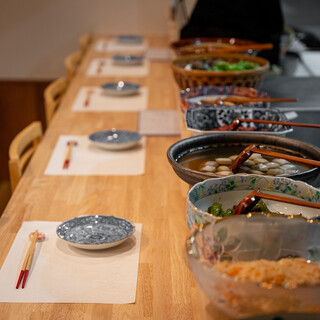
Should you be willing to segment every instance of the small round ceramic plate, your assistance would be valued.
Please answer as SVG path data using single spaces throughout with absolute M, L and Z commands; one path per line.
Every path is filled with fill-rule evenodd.
M 119 217 L 100 215 L 87 215 L 73 218 L 64 222 L 58 226 L 56 232 L 59 238 L 66 241 L 72 246 L 83 249 L 94 250 L 104 249 L 116 246 L 123 242 L 135 232 L 135 226 L 129 221 Z
M 93 133 L 89 137 L 90 141 L 99 147 L 106 149 L 113 150 L 121 150 L 131 148 L 138 144 L 142 137 L 138 132 L 134 131 L 124 130 L 119 130 L 114 129 L 110 130 L 101 131 Z
M 112 59 L 113 63 L 117 65 L 128 66 L 141 65 L 143 61 L 143 56 L 141 55 L 116 55 L 112 57 Z
M 117 35 L 117 40 L 119 43 L 128 44 L 140 44 L 142 41 L 142 36 L 134 35 L 119 35 L 118 37 Z
M 119 81 L 117 82 L 113 82 L 102 84 L 101 87 L 105 93 L 109 95 L 124 96 L 133 95 L 138 93 L 140 86 L 139 84 L 127 82 Z

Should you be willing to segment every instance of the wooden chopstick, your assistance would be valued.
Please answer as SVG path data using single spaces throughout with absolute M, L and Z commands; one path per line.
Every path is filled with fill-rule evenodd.
M 68 169 L 70 162 L 72 150 L 73 146 L 77 145 L 77 142 L 75 141 L 69 141 L 67 145 L 68 145 L 67 153 L 63 164 L 63 169 Z
M 217 98 L 218 102 L 220 101 L 233 102 L 297 102 L 297 99 L 295 98 L 259 98 L 235 97 L 227 97 L 223 98 Z
M 84 102 L 84 106 L 87 107 L 89 105 L 91 96 L 93 94 L 93 90 L 88 90 L 86 93 L 86 97 Z
M 269 50 L 273 48 L 273 44 L 271 43 L 264 43 L 262 44 L 242 45 L 233 45 L 229 47 L 221 47 L 209 46 L 208 49 L 209 52 L 226 52 L 239 51 L 258 50 Z
M 32 260 L 36 243 L 38 235 L 38 231 L 37 229 L 34 233 L 32 240 L 24 260 L 20 273 L 16 286 L 16 289 L 18 289 L 20 284 L 23 278 L 22 288 L 24 288 L 28 275 Z

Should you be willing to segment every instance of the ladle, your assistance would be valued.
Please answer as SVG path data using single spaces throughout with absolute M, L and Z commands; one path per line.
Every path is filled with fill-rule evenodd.
M 236 173 L 238 169 L 244 161 L 248 159 L 253 153 L 258 153 L 264 155 L 283 159 L 295 162 L 302 163 L 316 167 L 320 167 L 320 161 L 303 158 L 289 155 L 276 152 L 259 148 L 258 147 L 254 145 L 250 145 L 243 150 L 232 163 L 231 165 L 231 169 L 233 173 Z

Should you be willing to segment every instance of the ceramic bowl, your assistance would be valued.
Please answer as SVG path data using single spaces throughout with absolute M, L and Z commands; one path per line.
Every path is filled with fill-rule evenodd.
M 113 82 L 102 84 L 101 87 L 102 88 L 104 93 L 108 95 L 119 96 L 126 96 L 133 95 L 138 93 L 140 88 L 140 85 L 135 83 L 120 81 L 116 82 Z
M 95 145 L 101 148 L 109 150 L 121 150 L 128 149 L 134 147 L 139 144 L 142 137 L 138 132 L 126 130 L 119 130 L 114 129 L 110 130 L 106 130 L 93 133 L 89 136 L 89 140 Z
M 228 53 L 207 53 L 209 54 L 189 55 L 182 56 L 173 60 L 171 65 L 173 74 L 176 82 L 181 90 L 201 86 L 208 86 L 212 85 L 223 86 L 256 87 L 259 85 L 262 78 L 269 69 L 270 65 L 266 59 L 242 54 Z M 217 61 L 224 61 L 230 63 L 237 63 L 241 61 L 252 62 L 258 65 L 260 67 L 252 69 L 237 71 L 211 71 L 205 70 L 205 66 L 210 66 Z
M 126 66 L 132 66 L 141 65 L 143 62 L 144 57 L 140 55 L 116 55 L 112 57 L 112 60 L 115 65 Z
M 210 52 L 210 48 L 215 49 L 244 45 L 254 45 L 258 43 L 250 40 L 234 38 L 220 37 L 221 38 L 215 37 L 198 37 L 194 38 L 181 39 L 177 41 L 171 42 L 170 46 L 175 52 L 178 56 L 182 55 L 191 54 L 201 54 Z M 249 50 L 245 52 L 253 53 L 253 50 Z
M 135 226 L 129 221 L 119 217 L 100 215 L 87 215 L 73 218 L 64 222 L 58 226 L 56 232 L 58 237 L 74 247 L 90 250 L 98 250 L 113 247 L 120 244 L 133 234 L 135 230 Z
M 141 44 L 143 40 L 143 38 L 142 36 L 134 35 L 118 35 L 117 37 L 117 41 L 122 44 Z
M 220 157 L 224 154 L 224 149 L 233 154 L 237 154 L 246 147 L 253 144 L 259 146 L 264 146 L 280 153 L 286 153 L 294 156 L 303 157 L 319 161 L 320 159 L 320 149 L 308 143 L 297 140 L 279 136 L 262 134 L 263 133 L 249 134 L 247 133 L 239 134 L 235 132 L 226 134 L 222 133 L 207 134 L 195 136 L 181 140 L 175 143 L 168 149 L 167 154 L 168 160 L 176 174 L 183 180 L 189 184 L 193 185 L 206 179 L 213 178 L 219 178 L 220 176 L 214 173 L 207 173 L 191 169 L 181 163 L 186 160 L 185 156 L 196 155 L 202 157 L 201 153 L 208 152 L 214 156 L 216 155 Z M 305 182 L 310 183 L 314 181 L 320 172 L 320 167 L 308 169 L 305 171 L 288 175 L 287 177 L 297 180 L 301 180 Z
M 181 109 L 184 113 L 187 109 L 206 105 L 204 106 L 209 106 L 213 104 L 201 103 L 202 100 L 210 98 L 222 98 L 227 96 L 231 96 L 253 98 L 267 98 L 269 97 L 267 93 L 259 91 L 253 88 L 240 87 L 230 86 L 199 86 L 201 87 L 188 88 L 180 92 Z M 241 105 L 242 107 L 269 108 L 271 103 L 266 102 L 258 102 L 254 103 L 250 103 Z
M 240 106 L 230 106 L 226 107 L 222 106 L 202 106 L 199 107 L 188 109 L 185 114 L 185 122 L 187 129 L 195 134 L 214 133 L 220 132 L 223 133 L 228 134 L 233 131 L 213 131 L 210 129 L 217 129 L 223 126 L 232 124 L 230 123 L 237 118 L 252 119 L 264 120 L 281 121 L 288 122 L 288 120 L 284 113 L 276 109 L 256 108 L 244 108 Z M 291 126 L 284 125 L 257 123 L 244 122 L 240 124 L 244 131 L 236 131 L 240 134 L 246 133 L 251 134 L 255 134 L 258 132 L 262 132 L 265 134 L 281 135 L 283 136 L 293 131 Z
M 263 193 L 267 193 L 277 195 L 295 198 L 314 203 L 320 203 L 320 191 L 316 188 L 306 183 L 288 178 L 284 177 L 275 177 L 256 175 L 236 175 L 227 177 L 215 179 L 208 179 L 194 185 L 189 191 L 187 195 L 187 223 L 190 230 L 194 230 L 203 224 L 222 219 L 208 213 L 206 209 L 216 202 L 221 203 L 224 211 L 236 205 L 253 190 L 260 189 Z M 312 208 L 274 201 L 268 200 L 263 200 L 266 204 L 270 211 L 282 213 L 286 215 L 301 215 L 308 219 L 313 218 L 320 215 L 320 210 Z
M 207 295 L 211 303 L 232 319 L 259 319 L 254 316 L 266 315 L 270 316 L 261 319 L 284 319 L 288 320 L 299 319 L 317 319 L 316 314 L 319 318 L 320 308 L 319 300 L 320 292 L 320 284 L 311 285 L 307 284 L 298 286 L 294 288 L 278 285 L 247 280 L 240 280 L 217 269 L 216 264 L 226 260 L 231 262 L 248 261 L 256 261 L 262 259 L 276 261 L 285 258 L 298 257 L 320 265 L 320 249 L 319 245 L 320 233 L 320 223 L 311 223 L 299 218 L 289 219 L 285 217 L 245 216 L 240 215 L 227 218 L 215 223 L 208 224 L 194 233 L 186 242 L 186 251 L 191 269 L 199 285 Z M 306 314 L 306 317 L 296 318 L 297 313 Z M 305 274 L 300 270 L 303 278 Z M 280 313 L 285 317 L 279 317 Z

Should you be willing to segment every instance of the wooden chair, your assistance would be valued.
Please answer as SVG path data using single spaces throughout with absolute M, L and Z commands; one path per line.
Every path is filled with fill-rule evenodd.
M 35 121 L 29 125 L 17 134 L 12 141 L 9 147 L 9 170 L 11 187 L 12 193 L 17 185 L 32 156 L 37 148 L 39 143 L 42 139 L 43 133 L 41 122 Z
M 46 88 L 44 92 L 45 111 L 46 115 L 46 122 L 48 126 L 49 124 L 52 119 L 54 114 L 58 108 L 62 98 L 67 88 L 67 79 L 62 77 L 57 79 L 51 83 Z
M 82 58 L 82 54 L 81 51 L 76 51 L 72 53 L 65 58 L 64 62 L 67 74 L 67 79 L 68 83 L 70 82 L 76 73 L 78 66 L 80 63 Z
M 82 58 L 85 53 L 87 49 L 91 43 L 93 39 L 93 37 L 91 33 L 85 33 L 81 35 L 79 39 L 79 42 Z

